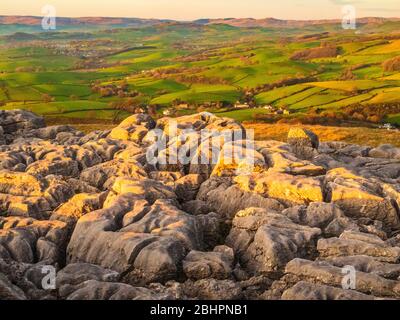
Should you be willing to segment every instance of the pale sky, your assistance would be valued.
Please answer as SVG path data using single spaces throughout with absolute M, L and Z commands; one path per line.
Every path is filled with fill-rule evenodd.
M 68 17 L 97 16 L 121 17 L 158 18 L 181 20 L 191 20 L 201 18 L 223 18 L 230 17 L 241 18 L 248 17 L 259 18 L 272 17 L 284 19 L 340 19 L 342 15 L 341 9 L 343 5 L 350 4 L 355 6 L 358 17 L 372 16 L 389 17 L 400 17 L 400 0 L 0 0 L 0 15 L 42 15 L 41 10 L 44 5 L 49 4 L 54 6 L 57 11 L 57 16 Z

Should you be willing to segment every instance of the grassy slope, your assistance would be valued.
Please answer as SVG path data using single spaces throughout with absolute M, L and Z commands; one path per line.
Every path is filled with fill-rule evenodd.
M 383 144 L 391 144 L 400 148 L 400 131 L 380 129 L 376 129 L 357 127 L 350 127 L 346 128 L 342 127 L 318 126 L 314 125 L 312 126 L 301 126 L 301 127 L 310 129 L 318 135 L 321 141 L 344 141 L 348 143 L 353 143 L 361 145 L 376 146 Z M 246 129 L 254 130 L 255 138 L 258 140 L 273 140 L 286 141 L 288 131 L 294 126 L 286 124 L 271 124 L 249 123 L 245 123 Z
M 136 101 L 167 105 L 178 99 L 193 103 L 220 101 L 234 102 L 242 97 L 245 90 L 291 77 L 313 75 L 319 80 L 312 83 L 289 86 L 262 92 L 255 96 L 255 101 L 260 104 L 270 104 L 289 107 L 293 112 L 302 112 L 312 107 L 335 110 L 359 102 L 366 104 L 399 101 L 399 73 L 383 73 L 380 64 L 388 58 L 400 55 L 400 40 L 385 41 L 356 36 L 350 32 L 344 32 L 332 26 L 307 27 L 301 30 L 264 29 L 260 28 L 242 29 L 222 25 L 208 26 L 187 26 L 171 25 L 118 31 L 111 33 L 92 29 L 91 39 L 109 39 L 127 45 L 143 44 L 143 48 L 138 47 L 125 52 L 107 56 L 103 60 L 111 65 L 97 70 L 74 70 L 74 64 L 82 59 L 76 57 L 57 55 L 50 50 L 31 43 L 0 47 L 0 84 L 7 88 L 7 92 L 0 90 L 0 100 L 8 103 L 5 108 L 25 107 L 42 114 L 57 113 L 85 117 L 84 111 L 89 109 L 91 117 L 102 119 L 114 116 L 107 103 L 117 98 L 102 99 L 90 92 L 90 83 L 95 80 L 117 84 L 126 78 L 131 90 L 137 90 L 141 95 Z M 338 57 L 314 59 L 310 61 L 291 61 L 290 56 L 296 51 L 320 46 L 321 39 L 295 40 L 302 35 L 323 31 L 332 32 L 324 41 L 340 44 L 341 53 Z M 187 76 L 197 76 L 222 79 L 227 84 L 202 84 L 176 80 L 176 75 L 167 76 L 162 79 L 147 75 L 142 71 L 185 68 L 183 73 Z M 250 120 L 255 113 L 265 113 L 264 109 L 230 111 L 225 114 L 241 120 Z M 350 81 L 338 81 L 343 71 L 357 64 L 369 64 L 353 72 L 358 80 Z M 374 26 L 373 32 L 386 34 L 399 29 L 399 23 Z M 51 94 L 56 102 L 43 103 L 42 94 Z M 38 67 L 39 72 L 23 71 L 23 67 Z M 293 37 L 289 43 L 281 43 L 281 39 L 286 36 Z M 71 96 L 76 96 L 79 101 L 71 101 Z M 74 39 L 74 33 L 69 33 L 69 39 Z M 349 94 L 355 90 L 359 90 L 359 94 Z M 365 30 L 372 31 L 371 27 L 366 25 Z M 398 119 L 394 115 L 389 119 Z M 81 33 L 75 36 L 80 39 Z

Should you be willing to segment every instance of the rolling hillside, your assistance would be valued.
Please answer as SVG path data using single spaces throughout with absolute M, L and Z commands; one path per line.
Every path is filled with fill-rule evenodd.
M 385 122 L 400 123 L 400 70 L 383 70 L 383 62 L 400 56 L 400 19 L 363 18 L 357 31 L 342 30 L 338 21 L 288 21 L 273 19 L 253 20 L 234 19 L 214 20 L 205 19 L 193 22 L 108 18 L 74 19 L 64 18 L 60 20 L 61 29 L 56 32 L 37 32 L 38 17 L 4 17 L 0 18 L 0 69 L 0 100 L 2 109 L 23 108 L 52 117 L 88 118 L 113 120 L 126 116 L 132 108 L 152 105 L 159 114 L 168 109 L 182 114 L 195 112 L 200 109 L 225 114 L 240 120 L 275 121 L 285 119 L 292 120 L 312 117 L 357 120 L 374 123 Z M 235 103 L 251 106 L 243 110 L 234 109 Z M 276 110 L 286 110 L 284 115 L 276 116 Z

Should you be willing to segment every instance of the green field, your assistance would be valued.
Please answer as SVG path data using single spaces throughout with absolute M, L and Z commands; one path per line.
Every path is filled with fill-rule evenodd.
M 311 109 L 338 112 L 350 106 L 400 103 L 400 71 L 384 71 L 382 65 L 385 60 L 400 56 L 400 22 L 386 22 L 381 24 L 359 26 L 359 33 L 340 29 L 336 24 L 310 25 L 303 28 L 245 28 L 239 28 L 221 24 L 205 25 L 187 23 L 163 24 L 157 26 L 116 28 L 111 31 L 99 26 L 81 30 L 78 26 L 59 33 L 39 33 L 33 28 L 24 29 L 20 26 L 0 26 L 0 100 L 2 109 L 23 108 L 48 116 L 58 116 L 74 118 L 115 119 L 117 105 L 133 104 L 140 107 L 155 106 L 159 114 L 164 110 L 180 104 L 189 104 L 188 108 L 179 112 L 191 113 L 206 104 L 214 112 L 241 120 L 252 120 L 256 114 L 265 114 L 269 112 L 265 106 L 287 109 L 292 113 L 291 117 L 307 114 Z M 316 49 L 326 46 L 337 46 L 338 55 L 294 60 L 293 56 L 297 51 Z M 36 36 L 36 41 L 10 40 L 4 36 L 14 31 L 30 32 Z M 251 104 L 252 108 L 240 110 L 234 108 L 235 102 Z M 386 116 L 387 121 L 399 123 L 398 112 Z M 96 86 L 113 92 L 105 94 L 92 88 Z M 328 32 L 320 37 L 321 32 Z

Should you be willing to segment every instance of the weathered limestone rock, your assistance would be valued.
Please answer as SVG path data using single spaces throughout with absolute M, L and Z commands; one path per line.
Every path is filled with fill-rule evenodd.
M 376 148 L 346 144 L 341 142 L 318 142 L 318 137 L 304 129 L 292 129 L 287 143 L 272 141 L 253 141 L 241 125 L 232 120 L 205 113 L 176 118 L 176 131 L 171 118 L 163 118 L 156 122 L 147 115 L 142 114 L 129 117 L 113 130 L 94 132 L 86 135 L 68 126 L 45 127 L 42 118 L 20 111 L 0 111 L 0 299 L 127 299 L 268 299 L 333 300 L 344 299 L 400 299 L 400 217 L 400 161 L 397 149 L 386 145 Z M 53 265 L 57 270 L 57 290 L 42 289 L 42 265 Z M 356 290 L 342 290 L 343 268 L 350 265 L 356 269 Z M 152 151 L 157 161 L 176 152 L 183 156 L 179 161 L 150 162 Z M 160 149 L 154 151 L 154 142 L 166 142 Z M 239 153 L 239 161 L 233 157 L 235 150 Z M 162 129 L 158 138 L 154 129 Z
M 48 299 L 52 300 L 55 299 L 53 292 L 49 291 L 43 289 L 42 284 L 43 277 L 47 274 L 42 274 L 42 269 L 43 265 L 40 263 L 34 265 L 23 263 L 17 262 L 10 259 L 0 259 L 0 274 L 5 275 L 9 282 L 10 282 L 16 287 L 23 291 L 23 296 L 19 298 L 14 296 L 12 299 L 31 299 L 35 300 L 44 299 Z
M 57 125 L 55 126 L 50 126 L 42 128 L 31 130 L 30 131 L 25 133 L 24 136 L 27 137 L 34 137 L 45 140 L 52 140 L 56 139 L 58 134 L 61 133 L 65 133 L 76 132 L 76 130 L 72 127 L 68 125 Z M 83 136 L 83 132 L 78 135 Z
M 93 194 L 100 193 L 100 190 L 94 187 L 89 185 L 87 182 L 73 178 L 70 178 L 66 180 L 67 184 L 72 187 L 72 190 L 74 194 L 78 194 L 82 193 Z
M 226 227 L 224 222 L 218 214 L 214 212 L 210 212 L 210 213 L 198 215 L 196 216 L 196 220 L 200 227 L 203 231 L 203 241 L 204 245 L 203 248 L 209 250 L 213 248 L 218 244 L 223 243 L 226 236 Z
M 319 146 L 319 140 L 318 136 L 311 131 L 306 129 L 296 128 L 291 128 L 288 134 L 288 142 L 291 146 L 293 151 L 299 158 L 304 159 L 311 159 L 317 154 L 317 150 Z
M 190 162 L 189 173 L 202 175 L 206 179 L 210 176 L 212 172 L 214 167 L 218 162 L 219 154 L 225 143 L 225 137 L 217 132 L 210 133 L 210 135 L 205 137 L 203 141 L 200 142 Z
M 254 142 L 242 140 L 225 143 L 222 148 L 222 149 L 219 153 L 218 160 L 213 169 L 212 176 L 234 176 L 240 174 L 249 174 L 253 172 L 258 172 L 267 169 L 267 165 L 262 154 L 258 153 L 254 148 Z
M 151 290 L 145 288 L 139 287 L 134 287 L 128 284 L 120 283 L 103 282 L 95 280 L 89 280 L 77 286 L 75 291 L 65 298 L 68 300 L 154 300 L 160 300 L 164 297 L 154 294 Z
M 316 240 L 321 233 L 321 229 L 302 226 L 294 223 L 288 218 L 280 214 L 259 208 L 249 208 L 238 213 L 233 221 L 233 227 L 229 235 L 226 240 L 227 245 L 233 248 L 241 263 L 246 269 L 253 274 L 272 273 L 280 271 L 285 267 L 286 263 L 296 257 L 300 257 L 311 256 L 315 250 Z
M 5 145 L 6 143 L 6 139 L 4 135 L 4 130 L 2 126 L 0 124 L 0 145 Z
M 119 283 L 120 275 L 116 272 L 108 269 L 104 269 L 98 266 L 84 263 L 79 263 L 75 264 L 70 264 L 57 274 L 57 286 L 59 295 L 64 299 L 71 300 L 140 300 L 163 299 L 161 295 L 155 293 L 148 289 L 137 287 L 133 287 L 127 284 Z
M 2 170 L 0 173 L 0 192 L 2 193 L 14 195 L 33 196 L 42 196 L 46 186 L 45 182 L 38 179 L 34 176 L 30 174 L 18 173 Z
M 129 117 L 120 123 L 120 125 L 112 130 L 109 136 L 111 139 L 122 140 L 129 140 L 140 144 L 148 132 L 155 127 L 155 123 L 153 119 L 149 115 L 145 114 L 137 114 Z
M 231 280 L 202 279 L 195 282 L 187 281 L 184 285 L 184 291 L 187 296 L 191 298 L 196 298 L 202 300 L 239 300 L 242 296 L 242 291 L 240 285 Z
M 193 132 L 183 133 L 176 136 L 174 132 L 169 132 L 170 136 L 164 136 L 160 138 L 159 144 L 163 145 L 164 149 L 156 150 L 157 154 L 156 157 L 157 163 L 156 165 L 159 171 L 168 171 L 185 172 L 193 160 L 194 155 L 196 150 L 198 146 L 201 142 L 201 135 L 197 132 Z
M 131 223 L 120 230 L 120 232 L 124 232 L 143 233 L 161 236 L 167 236 L 179 240 L 189 249 L 198 249 L 202 247 L 202 232 L 201 227 L 197 222 L 196 217 L 190 215 L 176 208 L 171 200 L 158 200 L 148 209 L 142 212 L 145 214 L 136 214 L 135 217 Z
M 124 146 L 121 142 L 114 140 L 101 138 L 99 139 L 89 140 L 82 144 L 81 147 L 86 150 L 90 151 L 92 156 L 100 157 L 102 163 L 113 159 L 116 153 L 122 150 Z
M 317 176 L 325 174 L 325 168 L 321 166 L 316 165 L 308 161 L 298 159 L 291 151 L 291 146 L 282 142 L 274 141 L 265 141 L 261 142 L 257 141 L 256 143 L 257 151 L 261 153 L 264 156 L 269 167 L 269 171 L 274 171 L 294 175 Z
M 293 222 L 312 227 L 317 227 L 323 230 L 324 234 L 328 236 L 339 236 L 345 230 L 357 230 L 359 229 L 357 225 L 343 214 L 341 210 L 333 204 L 320 202 L 313 202 L 306 206 L 297 206 L 286 209 L 282 213 L 290 218 Z
M 120 177 L 122 178 L 117 178 L 111 188 L 107 198 L 105 202 L 105 205 L 113 201 L 115 197 L 125 194 L 131 194 L 134 199 L 139 197 L 140 199 L 144 199 L 151 204 L 155 202 L 159 199 L 169 199 L 173 200 L 176 199 L 176 195 L 172 188 L 164 185 L 161 182 L 149 179 L 145 179 L 137 180 L 136 178 L 126 177 Z
M 161 171 L 153 171 L 149 173 L 149 178 L 155 180 L 161 181 L 164 184 L 168 186 L 174 187 L 176 181 L 184 177 L 184 175 L 179 172 Z
M 114 155 L 114 159 L 120 159 L 126 161 L 128 161 L 135 160 L 137 156 L 143 153 L 143 149 L 141 148 L 136 144 L 132 142 L 128 143 L 130 144 L 125 144 L 128 146 L 124 149 L 119 151 Z
M 40 160 L 33 163 L 26 168 L 26 172 L 33 175 L 38 176 L 58 175 L 70 177 L 75 177 L 79 176 L 79 169 L 78 162 L 73 160 L 69 158 L 62 158 L 57 160 Z
M 118 273 L 114 271 L 102 268 L 98 266 L 90 264 L 84 263 L 74 263 L 68 265 L 63 269 L 57 273 L 57 278 L 56 282 L 59 293 L 61 297 L 65 298 L 75 291 L 76 291 L 78 286 L 83 283 L 90 280 L 94 280 L 104 282 L 117 282 L 120 277 Z
M 148 129 L 152 129 L 156 126 L 156 122 L 147 114 L 146 114 L 140 113 L 142 114 L 136 114 L 129 117 L 122 121 L 119 125 L 121 127 L 126 128 L 124 127 L 129 127 L 133 125 L 142 125 L 146 127 Z
M 292 275 L 300 280 L 303 280 L 324 285 L 340 287 L 342 286 L 343 276 L 342 269 L 331 265 L 325 262 L 317 262 L 300 259 L 294 259 L 287 264 L 285 272 Z M 355 279 L 355 283 L 356 291 L 367 294 L 371 294 L 380 297 L 400 297 L 400 282 L 386 279 L 374 274 L 372 274 L 361 272 L 356 272 Z
M 361 176 L 365 178 L 373 180 L 377 179 L 381 180 L 394 179 L 398 179 L 400 176 L 400 159 L 383 159 L 360 157 L 358 157 L 351 161 L 352 167 L 349 168 L 356 172 Z
M 154 282 L 164 282 L 168 280 L 177 279 L 181 278 L 181 264 L 186 252 L 186 250 L 181 241 L 178 240 L 171 237 L 159 237 L 157 241 L 153 241 L 142 249 L 134 261 L 133 265 L 133 269 L 130 273 L 126 274 L 124 278 L 126 282 L 136 285 L 143 285 Z
M 359 255 L 355 256 L 333 257 L 326 259 L 326 261 L 333 265 L 338 267 L 353 266 L 356 270 L 367 273 L 371 273 L 376 274 L 382 277 L 395 280 L 399 278 L 400 274 L 400 264 L 394 264 L 382 262 L 373 257 L 364 255 Z
M 366 217 L 375 220 L 383 221 L 388 231 L 400 228 L 400 224 L 399 215 L 393 199 L 387 197 L 382 193 L 381 186 L 355 174 L 343 168 L 329 170 L 325 178 L 326 189 L 328 201 L 334 203 L 344 211 L 346 215 L 357 218 Z
M 186 257 L 183 262 L 183 269 L 187 277 L 191 279 L 197 280 L 209 278 L 220 279 L 220 280 L 229 278 L 232 272 L 232 267 L 234 256 L 232 249 L 224 246 L 220 246 L 215 248 L 213 252 L 209 252 L 191 251 Z
M 212 177 L 203 183 L 200 188 L 199 192 L 197 196 L 197 200 L 201 200 L 207 203 L 213 211 L 228 219 L 232 219 L 238 211 L 251 207 L 257 207 L 266 208 L 277 211 L 280 211 L 284 209 L 283 205 L 277 200 L 264 197 L 261 195 L 250 191 L 246 191 L 236 185 L 232 185 L 231 180 L 227 178 Z
M 291 288 L 285 291 L 282 296 L 282 300 L 301 300 L 305 301 L 314 300 L 374 300 L 377 299 L 373 296 L 368 295 L 352 290 L 346 290 L 329 286 L 309 283 L 309 282 L 302 281 L 299 282 Z
M 42 218 L 48 216 L 48 212 L 55 208 L 61 203 L 65 202 L 72 196 L 73 192 L 70 186 L 55 176 L 48 176 L 44 179 L 40 179 L 32 175 L 25 173 L 17 173 L 4 170 L 0 172 L 0 210 L 7 212 L 7 215 L 26 216 L 30 216 L 36 218 Z
M 0 299 L 3 300 L 26 300 L 26 297 L 23 291 L 16 286 L 11 283 L 4 274 L 0 273 Z
M 201 185 L 203 181 L 203 178 L 199 175 L 193 174 L 189 174 L 177 180 L 174 185 L 175 185 L 175 192 L 178 198 L 181 202 L 185 202 L 193 200 L 196 198 L 198 192 Z
M 57 220 L 62 221 L 66 223 L 72 227 L 79 219 L 83 215 L 101 208 L 105 200 L 107 193 L 95 194 L 89 194 L 81 193 L 74 196 L 67 202 L 62 205 L 56 210 L 54 212 L 50 218 L 50 220 Z
M 148 176 L 147 174 L 139 163 L 129 162 L 124 161 L 119 159 L 115 159 L 107 162 L 102 163 L 84 170 L 80 175 L 80 179 L 99 189 L 103 190 L 111 187 L 117 177 L 129 177 L 137 179 L 141 179 Z
M 80 219 L 77 224 L 68 247 L 68 258 L 70 262 L 84 262 L 96 264 L 116 271 L 125 274 L 126 281 L 137 284 L 143 284 L 158 281 L 165 281 L 176 277 L 179 272 L 181 262 L 184 257 L 185 250 L 183 241 L 196 241 L 196 239 L 185 238 L 190 229 L 185 223 L 176 225 L 176 232 L 174 229 L 162 228 L 164 224 L 168 226 L 168 214 L 176 216 L 179 222 L 182 217 L 189 218 L 183 213 L 175 209 L 171 212 L 160 211 L 159 204 L 155 204 L 153 211 L 141 218 L 146 220 L 135 222 L 120 230 L 119 221 L 123 220 L 124 215 L 134 208 L 134 203 L 145 198 L 146 189 L 141 189 L 143 194 L 133 193 L 135 188 L 143 188 L 139 186 L 125 188 L 117 181 L 113 188 L 120 191 L 121 195 L 106 200 L 103 209 L 87 214 Z M 157 217 L 157 212 L 163 213 L 166 217 L 158 223 Z M 180 239 L 172 238 L 167 234 L 178 235 Z M 150 233 L 159 232 L 160 236 Z M 170 205 L 167 210 L 172 210 Z M 147 220 L 150 224 L 146 225 Z
M 39 221 L 31 218 L 9 217 L 4 218 L 0 218 L 0 257 L 4 259 L 10 258 L 18 262 L 33 263 L 43 261 L 50 264 L 59 263 L 63 263 L 65 250 L 67 243 L 67 228 L 66 224 L 60 221 Z
M 391 247 L 378 237 L 374 235 L 362 233 L 345 231 L 339 238 L 320 239 L 317 247 L 321 257 L 336 257 L 345 256 L 364 255 L 373 257 L 379 261 L 397 263 L 400 258 L 400 247 Z
M 369 152 L 371 148 L 367 146 L 362 146 L 354 144 L 350 144 L 342 141 L 327 141 L 329 142 L 324 142 L 320 143 L 319 151 L 325 153 L 333 154 L 351 157 L 355 158 L 356 157 L 367 157 Z
M 175 122 L 177 126 L 178 130 L 192 129 L 196 131 L 199 131 L 203 129 L 219 131 L 230 130 L 234 131 L 236 130 L 244 132 L 243 126 L 232 119 L 228 118 L 221 118 L 207 112 L 203 112 L 198 114 L 184 116 L 177 118 L 172 119 L 167 117 L 161 119 L 157 121 L 157 128 L 160 128 L 164 130 L 164 132 L 168 132 L 169 126 Z
M 368 156 L 371 157 L 377 158 L 396 159 L 400 159 L 400 149 L 393 146 L 389 144 L 384 144 L 370 150 L 369 151 Z
M 27 130 L 40 128 L 46 126 L 43 118 L 36 115 L 28 111 L 16 109 L 17 110 L 0 110 L 0 124 L 3 128 L 4 133 L 9 134 Z
M 183 211 L 187 212 L 193 215 L 202 215 L 210 213 L 212 210 L 210 206 L 204 201 L 200 200 L 194 200 L 183 203 L 182 206 Z
M 266 197 L 275 199 L 287 205 L 306 204 L 313 202 L 321 202 L 324 200 L 321 182 L 319 179 L 305 176 L 294 176 L 286 174 L 267 172 L 260 173 L 255 173 L 251 175 L 237 176 L 234 180 L 243 191 L 256 193 Z

